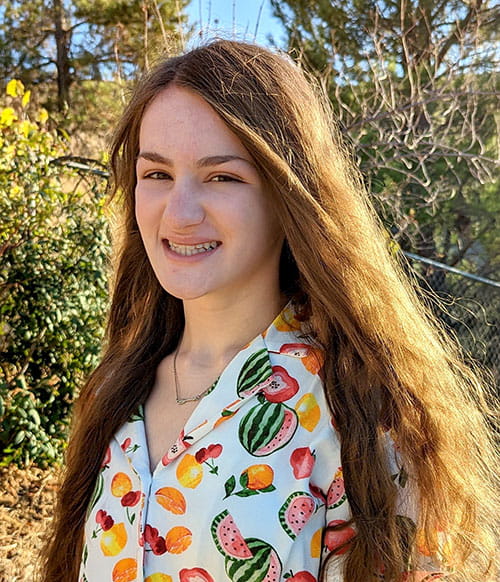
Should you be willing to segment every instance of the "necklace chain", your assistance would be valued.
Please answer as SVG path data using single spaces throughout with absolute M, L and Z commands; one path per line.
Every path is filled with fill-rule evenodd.
M 200 400 L 209 393 L 218 379 L 207 388 L 197 395 L 192 397 L 182 398 L 179 395 L 179 384 L 177 370 L 176 365 L 180 344 L 176 349 L 173 360 L 173 365 L 174 379 L 176 400 L 177 404 L 181 405 L 185 404 L 189 402 L 195 402 Z

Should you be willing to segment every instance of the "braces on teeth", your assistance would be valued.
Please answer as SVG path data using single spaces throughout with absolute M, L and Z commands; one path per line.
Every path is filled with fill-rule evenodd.
M 219 244 L 215 241 L 193 245 L 178 245 L 169 241 L 169 248 L 175 252 L 182 255 L 189 256 L 200 253 L 215 249 Z

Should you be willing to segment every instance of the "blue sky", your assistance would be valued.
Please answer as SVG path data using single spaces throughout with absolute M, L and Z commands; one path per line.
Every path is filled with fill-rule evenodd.
M 197 34 L 201 30 L 204 37 L 212 37 L 218 34 L 226 38 L 236 38 L 240 40 L 255 41 L 264 45 L 269 44 L 267 38 L 270 33 L 273 37 L 275 42 L 280 48 L 284 48 L 282 28 L 279 21 L 273 17 L 269 0 L 192 0 L 186 9 L 190 23 L 194 24 Z M 258 21 L 257 36 L 254 35 Z

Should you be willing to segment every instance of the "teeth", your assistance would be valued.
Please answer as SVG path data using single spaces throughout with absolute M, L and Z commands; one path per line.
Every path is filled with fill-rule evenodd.
M 188 256 L 205 252 L 215 249 L 218 245 L 217 241 L 206 242 L 194 245 L 180 245 L 169 241 L 169 248 L 175 252 L 181 255 Z

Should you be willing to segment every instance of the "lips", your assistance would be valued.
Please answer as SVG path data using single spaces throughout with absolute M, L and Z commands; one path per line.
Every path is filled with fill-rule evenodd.
M 209 252 L 217 248 L 221 243 L 218 241 L 208 241 L 191 245 L 187 245 L 183 244 L 175 243 L 169 240 L 166 240 L 169 249 L 175 253 L 179 255 L 186 256 L 190 256 L 204 253 Z

